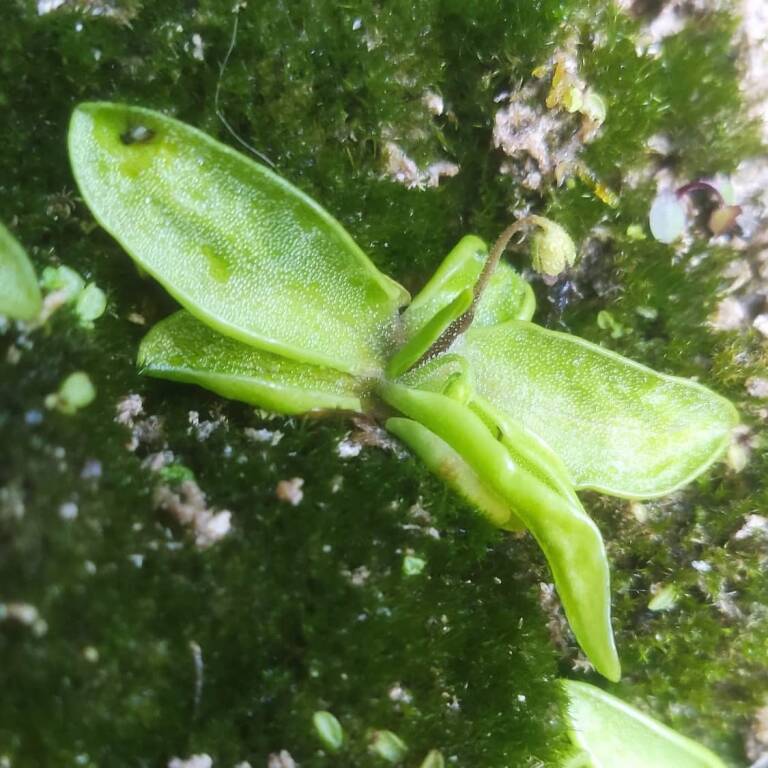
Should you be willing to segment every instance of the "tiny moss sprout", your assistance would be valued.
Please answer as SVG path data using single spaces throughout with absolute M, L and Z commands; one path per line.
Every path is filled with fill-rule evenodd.
M 64 414 L 71 415 L 92 403 L 96 396 L 96 391 L 89 376 L 84 372 L 79 371 L 71 374 L 64 379 L 56 393 L 49 394 L 45 399 L 45 406 L 49 409 L 55 409 Z
M 202 386 L 221 395 L 286 415 L 333 409 L 362 413 L 379 420 L 439 477 L 498 529 L 529 532 L 542 548 L 573 634 L 596 669 L 611 681 L 620 679 L 621 669 L 612 629 L 609 561 L 600 531 L 583 506 L 577 492 L 588 489 L 631 499 L 663 496 L 689 483 L 725 454 L 738 415 L 730 403 L 696 382 L 661 374 L 572 335 L 550 331 L 532 322 L 537 304 L 530 284 L 501 257 L 514 237 L 530 232 L 532 267 L 550 282 L 576 262 L 577 246 L 561 225 L 533 213 L 508 225 L 491 247 L 474 234 L 461 239 L 415 298 L 374 264 L 330 214 L 285 179 L 191 127 L 151 110 L 110 103 L 87 103 L 74 110 L 69 131 L 70 159 L 82 196 L 101 226 L 118 240 L 140 268 L 155 277 L 183 307 L 154 326 L 139 345 L 138 362 L 142 374 Z M 389 731 L 376 732 L 371 749 L 392 762 L 400 761 L 406 746 Z M 600 104 L 586 92 L 572 93 L 564 70 L 556 74 L 559 101 L 580 98 L 600 118 Z M 662 234 L 670 238 L 680 226 L 679 196 L 661 206 Z M 319 713 L 314 726 L 333 744 L 338 734 L 328 713 Z M 408 554 L 401 565 L 405 576 L 416 576 L 426 565 L 420 557 Z M 606 311 L 600 322 L 615 336 L 620 327 Z
M 333 752 L 340 750 L 343 745 L 344 739 L 344 734 L 343 729 L 337 718 L 331 713 L 327 711 L 318 711 L 313 714 L 313 724 L 318 737 L 327 749 Z
M 661 612 L 670 610 L 676 606 L 679 596 L 678 588 L 673 584 L 669 584 L 659 588 L 649 602 L 647 607 L 654 612 Z
M 422 558 L 411 554 L 404 556 L 402 570 L 404 575 L 409 576 L 416 576 L 421 574 L 426 566 L 426 561 Z
M 94 283 L 89 283 L 82 291 L 77 298 L 75 306 L 75 310 L 83 326 L 89 328 L 93 327 L 93 321 L 99 318 L 105 312 L 107 304 L 107 299 L 105 293 Z
M 427 755 L 418 768 L 445 768 L 445 760 L 441 752 L 433 748 Z
M 656 240 L 669 244 L 674 242 L 682 235 L 688 218 L 684 199 L 694 193 L 705 192 L 715 198 L 716 204 L 708 218 L 708 228 L 713 236 L 724 234 L 733 228 L 742 210 L 740 206 L 734 204 L 729 184 L 717 183 L 705 180 L 697 180 L 684 185 L 673 191 L 669 190 L 659 193 L 652 203 L 649 216 L 649 222 L 652 234 Z
M 388 730 L 379 730 L 371 732 L 369 740 L 369 750 L 373 753 L 389 763 L 396 764 L 402 761 L 408 750 L 408 748 L 404 741 L 394 733 Z

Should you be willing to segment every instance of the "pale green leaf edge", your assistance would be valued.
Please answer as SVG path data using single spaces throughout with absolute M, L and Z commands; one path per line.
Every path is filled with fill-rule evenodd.
M 597 701 L 646 728 L 654 734 L 668 741 L 676 747 L 701 761 L 701 768 L 726 768 L 725 764 L 712 752 L 704 746 L 677 732 L 655 719 L 645 714 L 618 698 L 597 687 L 584 682 L 564 679 L 560 681 L 568 698 L 569 737 L 574 744 L 585 751 L 591 757 L 594 768 L 615 768 L 596 761 L 588 741 L 577 728 L 570 714 L 573 699 L 578 698 L 583 702 L 591 700 Z

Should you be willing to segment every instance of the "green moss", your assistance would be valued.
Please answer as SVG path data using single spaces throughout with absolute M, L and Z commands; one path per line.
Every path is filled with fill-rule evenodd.
M 346 462 L 335 451 L 350 425 L 342 421 L 262 420 L 250 411 L 191 388 L 137 378 L 133 355 L 146 328 L 173 306 L 157 286 L 140 278 L 118 246 L 99 230 L 74 194 L 63 140 L 71 108 L 82 99 L 115 99 L 163 109 L 237 146 L 216 113 L 216 98 L 233 129 L 340 219 L 379 266 L 415 290 L 460 236 L 472 230 L 491 240 L 509 221 L 511 209 L 528 203 L 582 241 L 599 222 L 606 231 L 574 275 L 581 293 L 561 312 L 552 308 L 562 289 L 538 284 L 539 321 L 566 327 L 665 371 L 691 375 L 740 401 L 744 380 L 766 362 L 757 339 L 713 334 L 706 325 L 730 250 L 698 242 L 682 260 L 661 244 L 627 238 L 627 226 L 645 223 L 653 187 L 627 185 L 627 174 L 647 162 L 646 140 L 659 131 L 673 138 L 675 167 L 687 178 L 727 170 L 757 149 L 754 127 L 743 119 L 731 46 L 733 20 L 717 14 L 666 41 L 658 59 L 636 54 L 637 25 L 600 2 L 459 2 L 444 0 L 339 6 L 317 1 L 251 3 L 239 12 L 237 42 L 220 79 L 235 20 L 228 0 L 128 3 L 129 22 L 63 9 L 40 17 L 32 0 L 11 0 L 0 7 L 4 38 L 0 58 L 0 210 L 29 251 L 38 270 L 64 262 L 107 291 L 110 306 L 88 332 L 67 307 L 26 341 L 10 328 L 0 338 L 0 584 L 0 600 L 34 603 L 49 626 L 43 637 L 6 620 L 0 631 L 0 749 L 16 766 L 56 764 L 161 765 L 172 755 L 208 751 L 223 766 L 245 759 L 262 766 L 270 752 L 288 749 L 302 765 L 367 765 L 366 730 L 388 728 L 406 741 L 414 766 L 434 747 L 463 766 L 554 765 L 563 744 L 554 648 L 536 598 L 539 582 L 550 578 L 534 545 L 490 530 L 412 460 L 371 447 Z M 740 735 L 765 683 L 768 596 L 757 542 L 732 542 L 747 513 L 766 508 L 764 448 L 740 476 L 720 468 L 674 499 L 651 503 L 649 520 L 641 524 L 619 503 L 587 498 L 612 552 L 617 633 L 626 678 L 612 690 L 741 763 Z M 620 197 L 616 208 L 607 207 L 583 182 L 531 193 L 499 173 L 500 156 L 490 146 L 496 95 L 524 81 L 571 33 L 580 36 L 580 73 L 608 102 L 608 119 L 583 160 Z M 190 471 L 216 508 L 233 510 L 234 532 L 205 553 L 151 502 L 156 483 L 184 480 Z M 414 191 L 382 178 L 383 142 L 394 139 L 421 165 L 441 158 L 457 162 L 463 170 L 434 189 Z M 132 391 L 144 395 L 146 412 L 164 419 L 163 438 L 128 451 L 129 431 L 113 421 L 117 401 Z M 73 417 L 43 411 L 43 398 L 74 370 L 87 371 L 97 390 L 97 401 Z M 333 758 L 320 754 L 311 714 L 325 708 L 340 719 L 349 746 Z M 648 611 L 651 584 L 676 584 L 681 598 L 669 612 Z M 190 409 L 228 419 L 204 442 L 188 430 Z M 295 476 L 304 478 L 304 500 L 296 508 L 275 500 L 276 482 Z M 244 427 L 279 429 L 286 435 L 275 447 L 248 441 Z M 141 464 L 148 454 L 166 448 L 176 459 L 162 477 Z M 421 101 L 427 89 L 443 94 L 447 114 L 431 116 Z M 626 332 L 617 339 L 596 324 L 599 311 L 607 309 Z M 434 539 L 409 510 L 421 499 L 433 518 Z M 403 559 L 411 553 L 427 562 L 418 575 L 403 574 Z M 203 680 L 198 702 L 192 642 L 202 652 Z M 413 699 L 394 703 L 388 692 L 398 683 Z M 59 506 L 76 502 L 77 519 L 61 519 Z M 201 35 L 205 61 L 194 58 L 192 34 Z M 720 597 L 728 592 L 741 614 L 728 614 Z M 22 351 L 17 365 L 5 360 L 12 343 Z M 692 568 L 694 559 L 712 565 L 706 574 Z M 146 327 L 128 321 L 132 312 L 144 316 Z

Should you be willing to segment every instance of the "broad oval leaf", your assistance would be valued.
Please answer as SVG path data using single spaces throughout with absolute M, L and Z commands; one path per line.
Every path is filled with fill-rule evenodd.
M 469 330 L 453 349 L 467 358 L 473 371 L 476 389 L 497 408 L 538 435 L 563 460 L 576 487 L 593 489 L 618 496 L 637 498 L 665 495 L 689 482 L 719 458 L 728 446 L 731 431 L 739 417 L 731 403 L 695 382 L 659 373 L 574 336 L 546 330 L 530 323 L 514 321 L 492 327 Z
M 338 222 L 308 196 L 271 171 L 190 126 L 151 110 L 110 103 L 85 103 L 74 110 L 69 131 L 69 155 L 81 193 L 98 222 L 116 238 L 141 268 L 157 279 L 190 312 L 221 333 L 257 347 L 298 360 L 365 375 L 375 375 L 382 366 L 399 307 L 409 299 L 406 290 L 378 271 Z
M 562 681 L 569 701 L 568 714 L 571 739 L 583 751 L 584 759 L 577 764 L 586 768 L 679 768 L 725 768 L 725 764 L 712 752 L 602 690 L 589 684 L 573 681 Z
M 39 314 L 42 306 L 41 296 L 34 270 L 25 251 L 19 243 L 4 226 L 0 223 L 0 314 L 15 319 L 26 321 L 34 320 Z
M 141 342 L 137 359 L 142 373 L 155 377 L 196 384 L 223 396 L 284 414 L 296 414 L 322 409 L 362 410 L 359 394 L 360 384 L 349 375 L 330 369 L 297 362 L 269 353 L 220 335 L 182 310 L 156 324 Z

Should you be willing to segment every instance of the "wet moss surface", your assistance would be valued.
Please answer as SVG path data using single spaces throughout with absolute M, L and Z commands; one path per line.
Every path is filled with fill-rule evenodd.
M 578 293 L 537 283 L 538 321 L 580 334 L 666 372 L 695 377 L 738 402 L 750 424 L 759 418 L 744 396 L 744 381 L 766 365 L 758 334 L 713 333 L 707 325 L 731 250 L 699 239 L 682 258 L 660 243 L 627 237 L 627 226 L 644 223 L 654 188 L 650 180 L 629 186 L 626 175 L 649 162 L 646 141 L 660 131 L 672 138 L 674 169 L 688 178 L 729 170 L 758 149 L 755 128 L 743 118 L 732 39 L 735 20 L 715 13 L 666 41 L 659 57 L 637 54 L 638 22 L 600 3 L 550 1 L 470 4 L 443 0 L 346 6 L 310 0 L 243 4 L 236 15 L 229 0 L 104 3 L 117 12 L 94 15 L 94 4 L 70 4 L 40 16 L 35 3 L 10 0 L 0 7 L 4 41 L 0 56 L 0 216 L 28 248 L 37 269 L 66 263 L 108 292 L 108 312 L 86 330 L 66 306 L 32 335 L 4 325 L 0 343 L 0 602 L 35 605 L 38 623 L 0 622 L 0 756 L 10 765 L 165 766 L 171 756 L 208 753 L 218 765 L 266 765 L 269 754 L 286 750 L 303 766 L 383 764 L 366 750 L 371 730 L 389 728 L 410 745 L 405 765 L 416 767 L 432 747 L 464 767 L 558 765 L 566 744 L 557 675 L 581 675 L 574 648 L 552 643 L 538 583 L 550 580 L 542 557 L 530 540 L 498 533 L 479 520 L 409 456 L 371 445 L 344 459 L 337 447 L 353 427 L 346 419 L 274 419 L 193 388 L 139 378 L 134 351 L 147 327 L 174 308 L 159 286 L 141 278 L 118 246 L 97 228 L 76 193 L 66 157 L 66 127 L 73 105 L 84 99 L 118 100 L 162 109 L 248 152 L 224 126 L 219 111 L 238 135 L 338 217 L 380 268 L 415 290 L 462 234 L 473 231 L 491 240 L 526 202 L 590 243 L 599 224 L 603 233 L 571 278 Z M 744 764 L 743 733 L 765 690 L 768 646 L 764 542 L 733 540 L 747 515 L 766 508 L 765 455 L 758 447 L 741 474 L 717 467 L 688 490 L 639 509 L 594 495 L 586 500 L 606 539 L 612 559 L 615 622 L 626 678 L 610 690 L 714 748 L 734 765 Z M 497 95 L 514 87 L 575 35 L 581 74 L 610 104 L 602 134 L 581 155 L 592 174 L 619 195 L 615 208 L 601 201 L 583 179 L 527 191 L 513 175 L 499 174 L 502 156 L 490 145 Z M 213 507 L 233 512 L 233 533 L 205 551 L 152 502 L 156 487 L 192 475 Z M 445 158 L 462 169 L 436 188 L 410 189 L 383 177 L 384 144 L 396 140 L 419 165 Z M 95 403 L 72 417 L 46 410 L 42 401 L 72 370 L 86 370 L 98 390 Z M 311 727 L 312 712 L 332 710 L 347 732 L 347 747 L 338 755 L 325 754 Z M 143 398 L 145 425 L 134 448 L 129 426 L 115 422 L 117 403 L 133 392 Z M 680 597 L 671 611 L 649 612 L 652 586 L 673 583 Z M 304 497 L 295 507 L 275 496 L 278 481 L 302 477 Z M 595 323 L 598 311 L 608 309 L 624 331 L 616 338 Z M 443 94 L 447 111 L 436 117 L 422 103 L 426 90 Z M 405 575 L 402 561 L 410 553 L 427 561 L 421 574 Z M 217 424 L 208 437 L 190 424 L 190 410 Z M 284 433 L 276 444 L 255 442 L 249 429 Z M 157 472 L 158 452 L 169 465 Z

